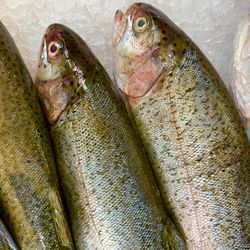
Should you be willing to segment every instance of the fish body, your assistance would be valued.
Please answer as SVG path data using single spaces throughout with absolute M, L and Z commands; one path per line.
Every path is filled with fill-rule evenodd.
M 186 237 L 188 249 L 200 249 L 204 250 L 217 249 L 250 249 L 250 157 L 249 144 L 238 114 L 229 95 L 216 71 L 193 42 L 160 11 L 150 5 L 141 3 L 132 5 L 124 15 L 120 10 L 116 13 L 113 45 L 114 49 L 114 73 L 117 85 L 125 100 L 135 122 L 143 144 L 150 161 L 156 180 L 166 206 L 168 206 L 183 230 Z
M 50 125 L 51 136 L 54 143 L 60 177 L 64 195 L 67 203 L 76 249 L 108 249 L 185 249 L 184 243 L 176 229 L 166 214 L 150 168 L 127 116 L 126 111 L 118 97 L 111 87 L 111 81 L 103 68 L 82 39 L 70 29 L 60 24 L 54 24 L 49 27 L 45 35 L 36 79 L 36 85 L 45 114 Z
M 0 22 L 0 139 L 0 213 L 15 242 L 19 248 L 28 250 L 37 249 L 73 249 L 71 238 L 65 218 L 59 193 L 55 169 L 55 163 L 52 148 L 49 140 L 49 136 L 35 90 L 31 78 L 11 37 L 5 27 Z
M 13 240 L 5 226 L 1 219 L 0 220 L 0 249 L 3 250 L 18 250 L 18 249 L 15 244 Z
M 234 45 L 234 53 L 231 68 L 231 76 L 230 89 L 236 103 L 242 119 L 247 131 L 249 139 L 250 137 L 250 15 L 248 15 L 240 22 L 238 30 L 235 38 Z

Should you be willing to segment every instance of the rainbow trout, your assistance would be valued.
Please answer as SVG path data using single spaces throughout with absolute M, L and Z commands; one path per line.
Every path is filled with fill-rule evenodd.
M 111 89 L 111 81 L 103 68 L 82 39 L 70 29 L 60 24 L 54 24 L 49 27 L 44 37 L 38 69 L 36 84 L 44 112 L 50 125 L 50 131 L 55 147 L 58 167 L 61 181 L 70 217 L 73 235 L 77 249 L 99 249 L 103 250 L 128 249 L 184 249 L 184 244 L 172 223 L 165 214 L 163 205 L 153 177 L 140 145 L 126 115 L 126 111 L 115 92 Z
M 38 103 L 38 99 L 31 78 L 11 37 L 5 27 L 0 22 L 0 139 L 0 213 L 14 240 L 18 247 L 29 250 L 38 249 L 73 249 L 72 243 L 66 222 L 64 216 L 56 178 L 54 158 L 49 140 L 49 136 L 45 126 L 41 110 Z
M 3 250 L 18 250 L 18 249 L 15 244 L 13 240 L 5 226 L 1 219 L 0 220 L 0 249 Z
M 132 5 L 124 14 L 120 11 L 116 12 L 113 43 L 114 49 L 114 72 L 117 85 L 124 96 L 126 102 L 136 124 L 166 206 L 170 208 L 186 236 L 188 248 L 205 250 L 214 249 L 250 249 L 250 153 L 248 141 L 237 112 L 221 80 L 215 70 L 194 43 L 160 11 L 149 5 L 141 3 Z
M 234 52 L 231 70 L 231 82 L 230 89 L 236 103 L 242 119 L 247 131 L 250 140 L 250 14 L 244 18 L 241 22 L 239 26 L 238 31 L 236 35 L 234 43 L 234 47 L 235 51 Z

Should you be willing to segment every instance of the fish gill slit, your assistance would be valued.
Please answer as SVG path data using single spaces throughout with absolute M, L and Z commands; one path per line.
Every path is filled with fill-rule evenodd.
M 188 165 L 183 152 L 183 148 L 184 148 L 182 144 L 181 133 L 179 130 L 177 123 L 176 114 L 176 109 L 175 111 L 176 106 L 172 100 L 170 94 L 170 83 L 167 87 L 167 95 L 166 95 L 168 99 L 170 104 L 169 107 L 169 111 L 173 125 L 171 126 L 175 134 L 177 151 L 177 161 L 179 166 L 183 165 L 186 174 L 186 178 L 188 181 L 190 180 L 190 177 L 189 172 L 187 166 Z M 198 214 L 195 207 L 195 197 L 191 183 L 189 182 L 188 183 L 189 188 L 191 195 L 192 201 L 192 205 L 195 215 L 196 221 L 196 225 L 199 232 L 199 243 L 202 247 L 202 249 L 206 249 L 203 246 L 202 238 L 200 234 L 200 227 L 198 219 Z M 192 228 L 192 223 L 191 226 Z

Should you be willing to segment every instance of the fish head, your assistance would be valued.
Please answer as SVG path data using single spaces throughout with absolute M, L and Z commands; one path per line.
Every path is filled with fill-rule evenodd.
M 163 71 L 171 72 L 180 55 L 179 51 L 183 51 L 184 43 L 181 35 L 182 31 L 177 28 L 163 13 L 152 6 L 144 3 L 135 3 L 129 7 L 125 13 L 119 10 L 116 12 L 114 20 L 113 37 L 114 74 L 115 80 L 118 87 L 125 95 L 134 98 L 145 96 L 154 86 Z
M 39 61 L 36 74 L 35 85 L 38 91 L 43 110 L 48 121 L 51 124 L 57 121 L 68 106 L 74 102 L 80 96 L 80 92 L 84 90 L 86 81 L 88 80 L 95 67 L 96 59 L 92 54 L 90 50 L 83 40 L 75 33 L 64 25 L 58 24 L 54 24 L 49 26 L 43 38 L 42 42 L 41 51 L 39 57 Z

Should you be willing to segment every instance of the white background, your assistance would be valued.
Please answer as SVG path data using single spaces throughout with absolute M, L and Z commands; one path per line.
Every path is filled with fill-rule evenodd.
M 124 11 L 134 1 L 126 0 L 117 1 L 113 0 L 106 1 L 102 0 L 0 0 L 0 19 L 7 27 L 14 38 L 19 49 L 29 69 L 32 76 L 34 76 L 38 53 L 43 34 L 47 26 L 52 23 L 57 22 L 67 25 L 81 35 L 104 65 L 112 78 L 112 57 L 111 46 L 113 15 L 118 8 Z M 250 9 L 250 0 L 156 0 L 154 1 L 144 1 L 153 4 L 164 12 L 190 36 L 200 47 L 218 70 L 227 85 L 229 77 L 229 65 L 232 57 L 233 41 L 238 24 L 240 20 Z

